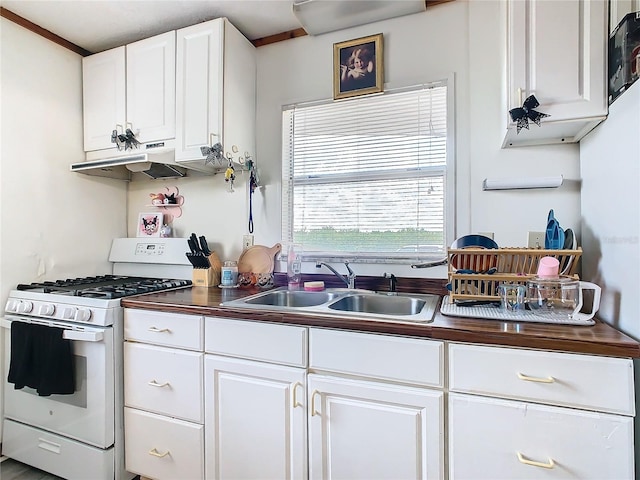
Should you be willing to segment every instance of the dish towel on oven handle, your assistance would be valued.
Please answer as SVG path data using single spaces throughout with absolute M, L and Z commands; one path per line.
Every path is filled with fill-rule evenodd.
M 10 366 L 8 376 L 8 382 L 13 383 L 15 389 L 21 389 L 26 386 L 35 389 L 40 396 L 48 396 L 52 394 L 73 394 L 75 390 L 75 375 L 74 360 L 71 341 L 63 338 L 63 329 L 49 326 L 18 321 L 13 321 L 11 325 L 11 347 Z

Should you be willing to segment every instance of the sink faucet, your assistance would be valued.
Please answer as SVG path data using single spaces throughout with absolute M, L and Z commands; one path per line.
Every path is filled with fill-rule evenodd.
M 356 275 L 349 266 L 349 262 L 344 262 L 345 265 L 348 272 L 348 274 L 343 276 L 336 271 L 333 267 L 326 263 L 318 261 L 316 264 L 316 268 L 320 268 L 324 265 L 326 267 L 345 284 L 348 288 L 353 289 L 355 288 L 355 283 Z
M 387 278 L 390 280 L 390 285 L 388 295 L 397 295 L 396 289 L 397 283 L 397 279 L 394 274 L 384 273 L 382 277 Z

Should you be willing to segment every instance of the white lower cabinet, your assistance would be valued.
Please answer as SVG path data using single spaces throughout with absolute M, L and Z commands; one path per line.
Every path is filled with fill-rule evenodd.
M 516 480 L 538 479 L 625 480 L 634 478 L 634 431 L 635 402 L 632 359 L 493 346 L 254 321 L 125 309 L 125 426 L 127 470 L 151 479 L 280 480 L 374 480 L 381 479 Z
M 443 368 L 444 342 L 397 336 L 311 328 L 309 338 L 310 373 L 308 377 L 309 405 L 309 470 L 311 479 L 444 479 L 444 415 Z
M 443 478 L 444 393 L 440 391 L 382 383 L 310 374 L 308 378 L 309 392 L 309 447 L 310 479 L 434 479 Z
M 634 478 L 634 440 L 633 425 L 635 413 L 633 382 L 633 367 L 631 359 L 500 347 L 451 343 L 448 347 L 449 394 L 448 413 L 449 480 L 573 479 L 588 480 L 630 480 Z
M 450 479 L 487 480 L 539 479 L 624 480 L 633 480 L 633 418 L 623 416 L 478 396 L 452 393 L 449 397 L 449 437 Z
M 306 369 L 230 358 L 207 354 L 205 360 L 205 390 L 206 470 L 208 479 L 305 479 L 307 470 L 306 453 Z
M 206 478 L 211 479 L 346 479 L 350 480 L 399 479 L 436 479 L 444 477 L 444 395 L 441 384 L 444 376 L 442 369 L 444 343 L 420 339 L 216 318 L 205 318 L 205 388 Z
M 125 456 L 125 468 L 132 473 L 155 480 L 199 480 L 204 478 L 204 441 L 203 366 L 203 317 L 194 315 L 174 314 L 126 308 L 124 316 L 125 338 L 124 352 Z

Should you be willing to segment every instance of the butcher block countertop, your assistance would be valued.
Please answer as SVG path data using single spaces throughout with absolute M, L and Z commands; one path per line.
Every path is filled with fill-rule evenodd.
M 250 310 L 219 305 L 222 303 L 254 294 L 261 290 L 191 287 L 171 291 L 126 297 L 120 301 L 123 306 L 129 308 L 153 310 L 172 313 L 180 313 L 309 326 L 428 338 L 440 340 L 518 347 L 632 358 L 640 358 L 640 343 L 620 332 L 608 324 L 598 320 L 594 326 L 575 326 L 479 319 L 444 316 L 437 310 L 433 323 L 423 324 L 399 323 L 340 317 L 318 314 Z

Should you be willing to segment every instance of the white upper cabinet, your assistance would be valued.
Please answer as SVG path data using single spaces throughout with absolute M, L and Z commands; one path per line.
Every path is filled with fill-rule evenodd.
M 175 31 L 162 34 L 127 45 L 127 74 L 126 78 L 127 92 L 127 128 L 131 128 L 139 141 L 143 143 L 175 138 Z
M 238 147 L 240 156 L 247 152 L 255 157 L 255 137 L 256 69 L 255 48 L 225 17 L 177 30 L 176 106 L 177 110 L 176 161 L 205 161 L 199 147 L 222 143 L 225 152 L 231 152 L 233 144 Z
M 530 121 L 529 129 L 523 129 L 517 134 L 516 124 L 506 112 L 508 128 L 503 147 L 550 144 L 573 143 L 578 141 L 606 117 L 608 110 L 606 88 L 607 4 L 606 0 L 509 0 L 507 4 L 507 86 L 508 110 L 522 106 L 527 96 L 534 95 L 541 105 L 534 110 L 550 115 L 542 119 L 540 127 Z
M 83 58 L 83 107 L 84 129 L 84 151 L 91 151 L 116 147 L 111 141 L 112 131 L 117 128 L 123 129 L 126 114 L 125 47 L 123 46 Z
M 114 129 L 121 135 L 129 127 L 135 135 L 137 140 L 144 143 L 175 138 L 175 30 L 163 34 L 83 58 L 83 83 L 84 145 L 85 151 L 116 149 L 110 138 Z

